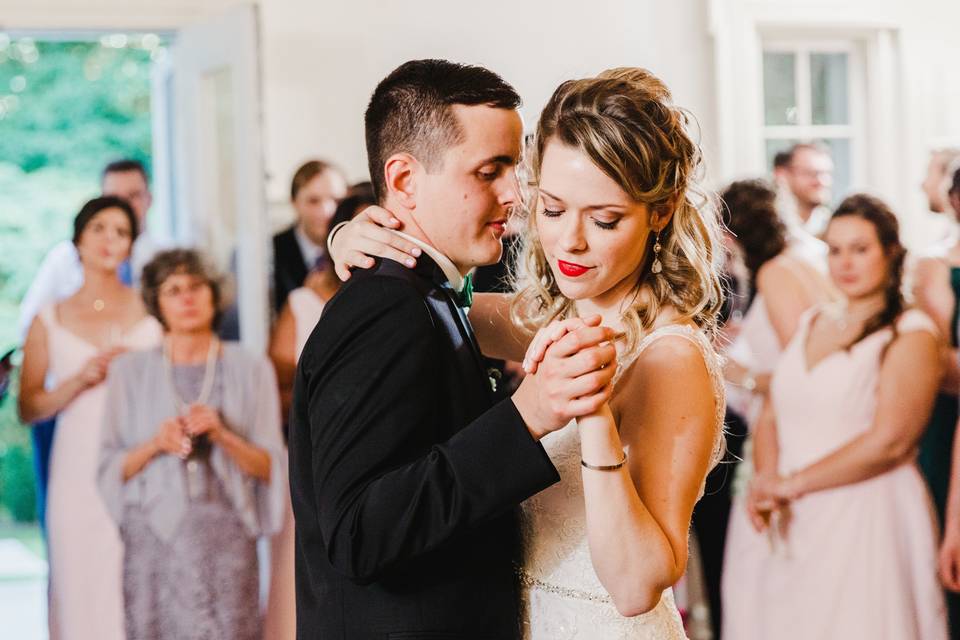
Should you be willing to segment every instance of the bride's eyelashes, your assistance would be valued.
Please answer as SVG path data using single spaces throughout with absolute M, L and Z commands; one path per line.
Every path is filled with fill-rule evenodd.
M 615 229 L 620 219 L 618 218 L 611 221 L 604 221 L 591 217 L 590 220 L 599 228 L 606 230 L 611 230 Z M 563 214 L 565 211 L 561 209 L 559 210 L 553 210 L 545 207 L 541 212 L 542 215 L 549 218 L 556 218 Z

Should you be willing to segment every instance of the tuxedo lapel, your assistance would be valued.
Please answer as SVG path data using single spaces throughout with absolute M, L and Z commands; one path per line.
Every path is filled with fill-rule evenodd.
M 426 300 L 433 308 L 434 314 L 444 322 L 446 331 L 452 342 L 459 358 L 465 374 L 475 373 L 483 389 L 484 399 L 489 402 L 494 399 L 487 372 L 479 346 L 466 313 L 456 302 L 455 294 L 442 271 L 430 257 L 424 254 L 418 261 L 416 269 L 419 275 L 428 277 L 434 287 Z

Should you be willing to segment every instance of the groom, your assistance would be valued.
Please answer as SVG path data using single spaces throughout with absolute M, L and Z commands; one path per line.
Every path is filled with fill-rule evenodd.
M 473 267 L 496 262 L 502 252 L 501 239 L 510 209 L 520 204 L 514 168 L 521 155 L 522 122 L 516 110 L 520 101 L 514 89 L 489 70 L 437 60 L 421 60 L 403 64 L 379 84 L 366 111 L 366 141 L 371 174 L 379 202 L 396 216 L 423 251 L 415 270 L 383 259 L 370 270 L 356 271 L 329 304 L 303 351 L 296 379 L 290 429 L 290 481 L 296 524 L 297 637 L 301 639 L 504 639 L 520 637 L 519 585 L 514 571 L 520 545 L 516 505 L 560 479 L 538 439 L 603 402 L 615 367 L 604 367 L 596 379 L 589 357 L 548 357 L 535 375 L 528 376 L 513 397 L 496 404 L 466 313 L 469 297 L 463 278 Z M 578 346 L 610 360 L 609 329 L 582 329 Z

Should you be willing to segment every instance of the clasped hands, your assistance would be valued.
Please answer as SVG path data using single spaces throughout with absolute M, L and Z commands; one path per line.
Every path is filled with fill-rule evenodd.
M 768 472 L 755 474 L 750 482 L 746 502 L 746 508 L 751 524 L 757 532 L 762 532 L 768 529 L 775 516 L 779 516 L 781 533 L 786 533 L 785 523 L 789 520 L 791 504 L 801 496 L 794 475 L 784 476 Z
M 210 443 L 216 443 L 226 429 L 217 411 L 209 406 L 196 404 L 190 406 L 188 411 L 185 415 L 172 417 L 162 422 L 153 440 L 154 444 L 159 451 L 185 459 L 191 454 L 194 448 L 196 439 L 205 435 Z
M 604 411 L 613 390 L 613 382 L 617 369 L 616 349 L 613 342 L 617 334 L 612 328 L 601 326 L 602 316 L 596 315 L 584 318 L 572 318 L 553 322 L 536 333 L 527 350 L 523 365 L 526 376 L 513 398 L 519 411 L 537 437 L 561 428 L 574 419 Z

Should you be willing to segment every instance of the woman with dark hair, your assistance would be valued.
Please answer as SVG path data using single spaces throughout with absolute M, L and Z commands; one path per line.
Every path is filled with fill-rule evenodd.
M 165 640 L 212 637 L 251 640 L 262 638 L 256 540 L 279 529 L 286 488 L 286 467 L 280 431 L 280 412 L 273 369 L 265 358 L 251 355 L 237 344 L 220 342 L 215 332 L 220 317 L 221 293 L 219 281 L 196 252 L 187 249 L 159 253 L 143 270 L 143 300 L 164 329 L 163 346 L 119 357 L 110 370 L 98 471 L 99 488 L 111 516 L 119 526 L 125 550 L 122 572 L 127 637 Z
M 123 639 L 121 574 L 122 546 L 115 527 L 97 491 L 95 479 L 104 402 L 104 380 L 113 359 L 125 350 L 151 347 L 162 337 L 159 324 L 147 313 L 137 294 L 120 281 L 117 268 L 128 258 L 137 230 L 137 219 L 127 201 L 113 197 L 100 197 L 87 202 L 75 218 L 73 239 L 83 268 L 83 285 L 73 296 L 42 309 L 33 321 L 24 344 L 19 405 L 20 419 L 29 424 L 58 414 L 57 432 L 51 453 L 47 511 L 48 549 L 51 569 L 49 595 L 49 635 L 52 640 L 60 638 L 102 640 Z
M 284 417 L 288 415 L 297 363 L 303 347 L 321 315 L 326 302 L 337 292 L 341 283 L 328 256 L 324 254 L 323 261 L 309 273 L 303 286 L 291 291 L 274 328 L 268 353 L 276 371 Z M 271 585 L 265 622 L 265 640 L 292 640 L 295 636 L 294 544 L 293 514 L 288 501 L 283 530 L 273 538 L 271 556 Z M 347 222 L 368 206 L 376 203 L 369 183 L 361 183 L 350 187 L 351 194 L 341 201 L 328 225 L 330 229 L 343 222 Z
M 280 389 L 284 415 L 287 415 L 292 394 L 293 380 L 299 355 L 322 312 L 324 305 L 339 289 L 341 282 L 328 255 L 324 253 L 322 258 L 308 274 L 303 286 L 291 291 L 274 328 L 270 346 L 270 357 L 276 367 Z M 343 222 L 347 222 L 368 206 L 377 204 L 371 190 L 359 189 L 357 193 L 347 197 L 339 204 L 328 226 L 328 231 Z
M 725 376 L 730 383 L 745 390 L 752 398 L 738 404 L 735 394 L 730 400 L 732 405 L 743 404 L 743 413 L 751 424 L 755 418 L 760 403 L 752 401 L 766 393 L 771 373 L 783 348 L 792 337 L 802 314 L 813 305 L 830 300 L 832 289 L 826 278 L 815 265 L 788 244 L 788 234 L 776 208 L 776 190 L 761 180 L 745 180 L 732 183 L 721 194 L 728 230 L 749 273 L 751 302 L 736 339 L 729 350 Z
M 740 639 L 865 638 L 908 640 L 941 640 L 947 637 L 944 602 L 935 574 L 936 534 L 930 495 L 916 465 L 916 448 L 932 407 L 940 377 L 938 331 L 933 321 L 920 310 L 906 308 L 900 288 L 905 251 L 900 242 L 897 219 L 882 201 L 864 194 L 845 198 L 833 215 L 826 232 L 830 277 L 845 298 L 841 304 L 821 305 L 806 313 L 775 369 L 769 396 L 754 431 L 754 474 L 745 507 L 756 531 L 731 531 L 724 567 L 724 637 Z

